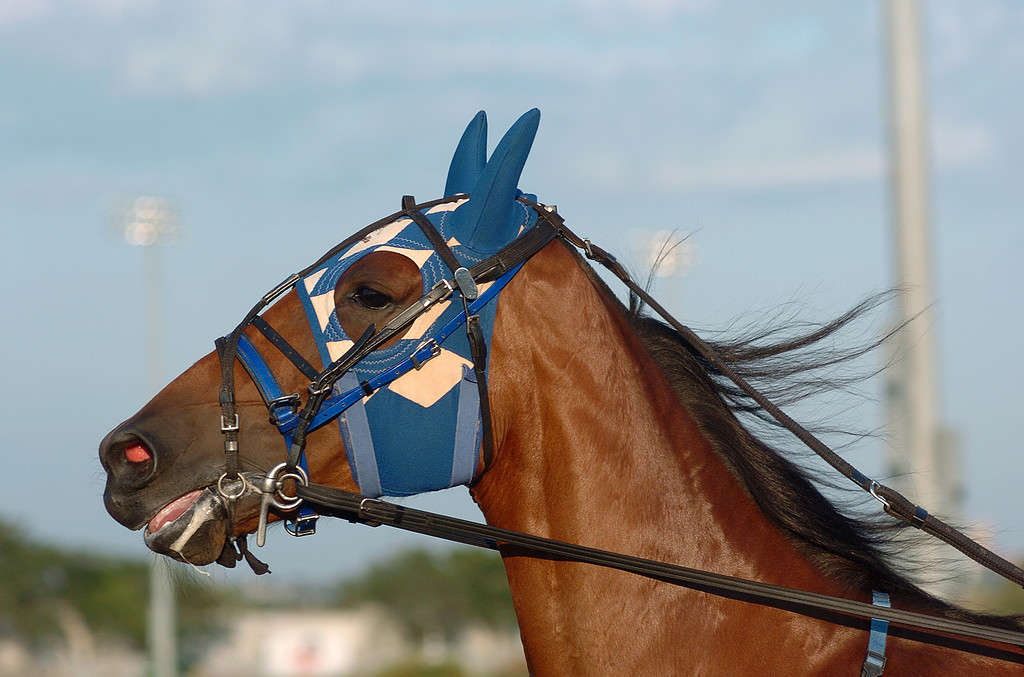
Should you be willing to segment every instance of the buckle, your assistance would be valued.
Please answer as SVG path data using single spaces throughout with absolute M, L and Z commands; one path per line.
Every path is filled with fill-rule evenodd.
M 232 432 L 239 431 L 239 418 L 238 413 L 234 414 L 233 422 L 229 424 L 223 415 L 221 415 L 221 425 L 220 429 L 222 433 Z
M 278 426 L 282 425 L 282 420 L 281 415 L 276 409 L 277 407 L 288 406 L 289 409 L 287 413 L 291 416 L 295 416 L 300 402 L 300 395 L 296 393 L 275 398 L 268 403 L 269 421 L 273 425 Z
M 291 535 L 297 537 L 312 535 L 316 533 L 316 528 L 319 515 L 314 513 L 307 515 L 301 515 L 294 520 L 286 520 L 284 525 L 287 532 Z
M 452 284 L 448 279 L 443 278 L 432 287 L 431 292 L 443 287 L 446 291 L 444 295 L 439 298 L 445 298 L 453 292 L 454 292 L 457 287 Z
M 410 357 L 411 362 L 416 370 L 420 370 L 425 362 L 439 355 L 441 350 L 439 345 L 433 337 L 419 344 Z M 430 347 L 430 354 L 423 359 L 419 359 L 415 356 L 426 347 Z

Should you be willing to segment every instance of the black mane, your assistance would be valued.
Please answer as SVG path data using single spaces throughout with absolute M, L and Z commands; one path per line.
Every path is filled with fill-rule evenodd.
M 764 410 L 712 367 L 670 326 L 645 314 L 643 305 L 632 295 L 627 309 L 580 256 L 576 256 L 593 281 L 618 305 L 639 338 L 713 448 L 770 521 L 795 543 L 824 575 L 845 585 L 853 595 L 875 589 L 890 592 L 897 606 L 912 605 L 947 616 L 1019 630 L 1024 617 L 1003 617 L 966 611 L 931 596 L 900 571 L 909 568 L 899 555 L 920 533 L 907 524 L 886 517 L 874 518 L 844 514 L 817 487 L 848 488 L 829 478 L 823 479 L 789 458 L 795 454 L 766 440 L 780 427 Z M 875 350 L 898 330 L 845 350 L 832 344 L 836 334 L 895 296 L 896 291 L 873 295 L 833 321 L 818 326 L 793 321 L 750 331 L 735 340 L 705 341 L 737 372 L 779 405 L 791 405 L 813 395 L 852 387 L 882 370 L 883 366 L 866 374 L 838 375 L 830 367 L 847 364 Z

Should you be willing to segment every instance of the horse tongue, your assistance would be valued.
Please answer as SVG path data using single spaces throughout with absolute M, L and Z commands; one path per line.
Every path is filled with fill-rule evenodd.
M 148 524 L 148 531 L 151 533 L 155 532 L 167 524 L 172 522 L 186 512 L 198 499 L 202 491 L 198 489 L 182 496 L 168 504 L 157 513 Z

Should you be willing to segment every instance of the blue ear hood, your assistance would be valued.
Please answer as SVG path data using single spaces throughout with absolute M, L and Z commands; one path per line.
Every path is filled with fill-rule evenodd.
M 450 227 L 455 238 L 463 245 L 482 255 L 493 254 L 517 236 L 526 212 L 533 212 L 515 200 L 519 193 L 517 187 L 539 125 L 540 111 L 534 108 L 522 115 L 503 137 L 487 162 L 475 183 L 469 191 L 470 199 L 451 214 Z M 482 111 L 470 124 L 463 136 L 452 162 L 452 168 L 459 167 L 457 184 L 461 190 L 466 184 L 462 181 L 470 172 L 461 168 L 471 164 L 470 149 L 478 139 L 482 144 L 486 130 Z M 452 170 L 449 171 L 449 184 L 452 180 Z
M 448 197 L 461 193 L 471 193 L 484 169 L 486 163 L 487 127 L 486 115 L 484 111 L 479 111 L 466 128 L 457 147 L 450 165 L 444 192 L 444 196 Z

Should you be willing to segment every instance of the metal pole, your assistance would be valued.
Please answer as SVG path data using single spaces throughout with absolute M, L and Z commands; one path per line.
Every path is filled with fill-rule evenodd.
M 148 631 L 153 677 L 174 677 L 177 673 L 176 658 L 177 654 L 175 621 L 176 611 L 175 596 L 169 563 L 165 557 L 159 556 L 151 559 L 150 578 L 150 598 Z M 143 248 L 146 271 L 147 365 L 149 392 L 154 395 L 163 385 L 163 351 L 162 260 L 159 241 Z
M 897 468 L 906 478 L 915 501 L 935 510 L 940 499 L 934 479 L 936 468 L 934 433 L 936 426 L 936 388 L 934 371 L 933 310 L 933 296 L 930 266 L 929 199 L 925 98 L 922 70 L 919 8 L 916 0 L 886 0 L 889 29 L 889 73 L 891 192 L 896 278 L 903 292 L 900 297 L 900 320 L 910 322 L 900 346 L 901 384 L 891 392 L 899 416 L 894 430 L 900 430 Z
M 147 387 L 152 396 L 163 386 L 165 378 L 163 372 L 163 285 L 161 244 L 171 239 L 176 233 L 176 225 L 173 212 L 165 201 L 151 197 L 139 197 L 125 212 L 122 218 L 123 234 L 128 242 L 143 249 L 145 296 Z M 176 604 L 173 582 L 168 561 L 165 557 L 156 557 L 151 561 L 149 583 L 149 601 L 147 631 L 152 677 L 175 677 L 177 673 L 177 652 L 175 618 Z
M 891 442 L 890 463 L 891 481 L 916 502 L 931 511 L 953 518 L 960 510 L 960 488 L 947 479 L 958 477 L 955 437 L 940 429 L 934 334 L 935 320 L 931 265 L 931 251 L 928 132 L 919 0 L 884 0 L 888 32 L 890 192 L 895 278 L 902 292 L 899 298 L 899 322 L 908 324 L 894 342 L 895 362 L 889 376 L 887 399 Z M 938 590 L 950 592 L 948 584 Z

